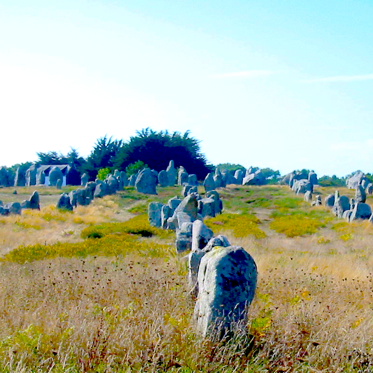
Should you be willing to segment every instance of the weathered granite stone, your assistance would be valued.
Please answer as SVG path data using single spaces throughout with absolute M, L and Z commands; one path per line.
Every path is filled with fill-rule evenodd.
M 215 202 L 215 214 L 219 214 L 221 213 L 223 208 L 223 203 L 221 199 L 220 201 L 220 197 L 218 192 L 214 190 L 206 193 L 206 197 L 209 198 L 213 199 Z
M 234 176 L 237 181 L 238 186 L 239 185 L 242 185 L 244 176 L 245 176 L 244 171 L 242 169 L 238 169 L 237 171 L 236 169 Z
M 195 174 L 189 174 L 187 183 L 190 185 L 197 186 L 198 186 L 198 184 L 197 175 Z
M 77 194 L 78 194 L 77 190 L 72 190 L 71 192 L 70 190 L 69 196 L 70 200 L 70 204 L 75 208 L 77 207 Z
M 217 236 L 212 238 L 211 238 L 207 244 L 203 249 L 204 252 L 210 252 L 215 247 L 219 246 L 226 247 L 230 246 L 230 244 L 226 236 L 220 235 Z
M 62 179 L 58 179 L 56 183 L 56 188 L 58 189 L 62 189 Z
M 81 186 L 86 186 L 86 185 L 89 181 L 89 177 L 85 172 L 81 177 Z
M 189 175 L 188 174 L 184 168 L 185 167 L 180 166 L 178 173 L 178 185 L 183 185 L 184 183 L 188 183 L 188 179 Z
M 254 297 L 257 280 L 257 268 L 255 263 L 251 256 L 242 248 L 237 246 L 230 246 L 228 247 L 217 247 L 205 254 L 201 260 L 198 275 L 198 298 L 195 306 L 194 315 L 196 322 L 197 331 L 204 337 L 214 340 L 219 340 L 228 337 L 233 333 L 245 333 L 247 320 L 248 307 Z
M 197 193 L 197 187 L 192 185 L 186 184 L 185 183 L 182 191 L 182 196 L 185 197 L 189 194 L 193 193 Z
M 372 213 L 371 208 L 368 204 L 364 203 L 356 203 L 354 208 L 350 217 L 350 221 L 353 221 L 359 219 L 363 220 L 367 220 L 371 217 Z
M 352 211 L 355 207 L 356 203 L 354 198 L 351 198 L 350 201 L 350 208 Z
M 204 189 L 205 187 L 205 192 L 207 192 L 215 189 L 216 188 L 214 180 L 212 173 L 209 173 L 206 177 L 203 183 Z
M 350 205 L 349 198 L 345 196 L 340 196 L 337 200 L 336 198 L 332 211 L 336 217 L 342 218 L 345 211 L 350 210 Z
M 219 188 L 227 186 L 226 185 L 223 180 L 223 177 L 219 169 L 217 167 L 215 170 L 215 173 L 213 177 L 215 185 L 215 188 Z
M 292 189 L 296 194 L 304 194 L 308 191 L 313 192 L 313 186 L 308 180 L 304 179 L 300 180 L 296 180 L 293 184 Z
M 137 190 L 139 193 L 156 195 L 157 194 L 156 187 L 158 180 L 157 176 L 150 170 L 150 169 L 146 168 L 141 171 L 140 172 L 136 180 L 135 186 Z
M 365 190 L 366 194 L 370 195 L 373 194 L 373 185 L 372 183 L 368 183 Z
M 30 197 L 29 200 L 29 207 L 27 208 L 34 209 L 40 210 L 40 199 L 39 195 L 37 191 L 34 191 Z
M 161 226 L 163 229 L 167 229 L 167 220 L 172 216 L 170 207 L 167 205 L 163 205 L 161 211 Z
M 73 206 L 71 205 L 69 195 L 66 193 L 62 193 L 57 203 L 57 208 L 60 209 L 72 211 L 73 210 Z
M 335 200 L 335 195 L 333 194 L 329 194 L 331 195 L 326 196 L 324 202 L 325 206 L 328 207 L 332 208 L 334 206 Z
M 304 195 L 304 200 L 305 202 L 309 202 L 312 201 L 312 195 L 311 191 L 306 191 Z
M 45 181 L 46 177 L 43 168 L 38 168 L 36 174 L 36 185 L 45 185 Z
M 26 186 L 31 186 L 36 185 L 36 179 L 37 169 L 36 165 L 33 165 L 28 168 L 30 169 L 27 169 L 25 179 L 26 177 Z
M 213 234 L 212 230 L 207 227 L 203 222 L 199 220 L 195 220 L 193 223 L 192 232 L 192 251 L 197 251 L 195 250 L 201 249 L 202 250 L 208 243 L 213 236 Z
M 175 169 L 174 162 L 172 159 L 169 163 L 168 167 L 167 167 L 166 171 L 168 175 L 169 182 L 169 186 L 174 186 L 176 181 L 177 170 Z
M 364 188 L 360 185 L 358 185 L 358 186 L 355 193 L 355 202 L 358 203 L 365 203 L 366 201 L 366 196 Z
M 348 223 L 350 220 L 350 218 L 352 214 L 353 210 L 345 210 L 342 216 L 343 220 L 344 218 Z
M 311 206 L 321 206 L 322 204 L 321 196 L 319 195 L 317 195 L 315 199 L 316 200 L 312 202 Z
M 172 227 L 179 228 L 185 222 L 193 222 L 197 219 L 198 215 L 198 202 L 196 194 L 190 194 L 182 200 L 182 202 L 178 205 L 173 214 L 168 220 L 168 229 L 175 229 Z M 170 204 L 170 199 L 169 202 Z
M 215 217 L 216 216 L 215 209 L 215 200 L 211 198 L 204 198 L 198 201 L 198 211 L 201 215 L 203 218 L 207 216 L 211 217 Z
M 54 166 L 51 170 L 49 174 L 49 185 L 52 186 L 56 186 L 57 182 L 59 179 L 63 180 L 63 174 L 61 170 L 56 166 Z
M 233 176 L 231 172 L 227 170 L 223 170 L 222 174 L 223 180 L 223 184 L 222 186 L 224 187 L 228 185 L 236 185 L 238 183 L 236 178 Z
M 108 187 L 106 183 L 98 182 L 96 182 L 96 185 L 94 193 L 94 198 L 103 198 L 104 196 L 108 195 Z
M 94 194 L 96 186 L 97 185 L 96 182 L 92 181 L 87 183 L 86 184 L 84 189 L 86 190 L 86 196 L 91 200 L 95 199 L 94 198 Z
M 184 222 L 184 223 L 180 225 L 181 229 L 176 229 L 176 240 L 175 244 L 177 253 L 180 253 L 191 249 L 192 243 L 192 232 L 193 224 L 190 222 Z M 183 213 L 179 213 L 179 215 L 181 214 Z
M 117 190 L 119 189 L 119 185 L 118 181 L 114 176 L 110 175 L 106 178 L 105 182 L 107 183 L 108 187 L 108 193 L 111 195 L 116 194 Z
M 18 167 L 16 171 L 15 179 L 14 182 L 14 186 L 25 186 L 26 182 L 26 176 L 25 171 L 22 167 Z
M 318 183 L 318 178 L 316 173 L 313 170 L 309 172 L 308 177 L 308 181 L 313 185 L 317 185 Z
M 9 212 L 9 214 L 20 215 L 21 215 L 21 212 L 22 208 L 20 203 L 18 202 L 13 202 L 5 205 L 4 208 L 8 210 Z
M 169 182 L 168 173 L 164 170 L 163 170 L 159 172 L 158 177 L 158 182 L 161 187 L 165 187 L 169 186 Z
M 364 180 L 365 176 L 363 172 L 359 171 L 356 172 L 346 180 L 346 184 L 349 189 L 357 189 L 357 188 L 361 183 Z
M 130 176 L 129 181 L 129 186 L 135 186 L 135 185 L 137 178 L 138 175 L 136 174 L 134 174 Z
M 148 206 L 148 212 L 149 224 L 152 226 L 160 228 L 162 225 L 161 213 L 163 205 L 162 203 L 154 202 L 150 202 Z
M 176 196 L 174 197 L 173 197 L 168 201 L 168 205 L 170 208 L 172 212 L 173 213 L 180 204 L 183 201 Z

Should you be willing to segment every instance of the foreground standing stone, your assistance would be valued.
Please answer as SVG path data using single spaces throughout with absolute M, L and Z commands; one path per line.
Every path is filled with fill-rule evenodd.
M 194 313 L 197 330 L 202 336 L 214 340 L 222 339 L 229 336 L 233 333 L 245 333 L 247 319 L 248 307 L 254 296 L 257 280 L 257 268 L 255 263 L 251 256 L 242 248 L 238 246 L 231 246 L 227 247 L 217 247 L 202 257 L 198 274 L 198 285 L 199 291 Z

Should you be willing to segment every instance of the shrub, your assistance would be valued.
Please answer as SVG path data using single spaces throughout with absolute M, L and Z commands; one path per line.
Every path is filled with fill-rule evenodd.
M 103 168 L 99 170 L 97 176 L 98 179 L 104 181 L 108 175 L 109 175 L 111 171 L 110 172 L 110 168 Z
M 302 235 L 315 233 L 319 228 L 325 226 L 324 224 L 317 219 L 299 215 L 289 215 L 285 216 L 280 216 L 276 217 L 270 224 L 270 228 L 276 232 L 285 234 L 288 237 L 302 236 Z

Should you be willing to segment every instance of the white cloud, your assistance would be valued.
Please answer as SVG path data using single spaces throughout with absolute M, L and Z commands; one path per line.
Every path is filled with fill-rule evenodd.
M 275 71 L 267 70 L 249 70 L 247 71 L 246 71 L 226 73 L 212 75 L 209 77 L 215 79 L 226 78 L 253 78 L 271 75 L 275 73 Z
M 351 82 L 362 81 L 373 80 L 373 74 L 368 74 L 364 75 L 361 75 L 339 76 L 320 78 L 305 80 L 300 81 L 304 83 L 325 82 Z

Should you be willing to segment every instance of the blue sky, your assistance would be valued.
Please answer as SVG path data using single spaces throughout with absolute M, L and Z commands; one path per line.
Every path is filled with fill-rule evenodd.
M 0 120 L 2 131 L 2 144 L 0 148 L 0 164 L 9 166 L 18 162 L 35 160 L 37 151 L 59 151 L 66 154 L 72 146 L 84 156 L 88 155 L 97 139 L 105 135 L 125 140 L 143 128 L 184 132 L 190 130 L 192 135 L 201 141 L 201 149 L 212 164 L 229 162 L 278 169 L 284 174 L 294 169 L 309 168 L 321 174 L 345 175 L 358 169 L 373 173 L 373 62 L 372 33 L 373 2 L 367 1 L 272 1 L 176 1 L 48 0 L 18 1 L 0 0 Z

